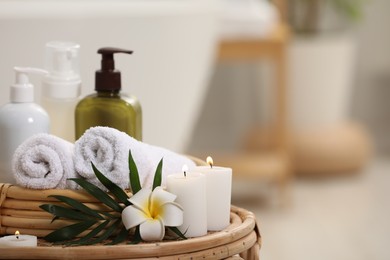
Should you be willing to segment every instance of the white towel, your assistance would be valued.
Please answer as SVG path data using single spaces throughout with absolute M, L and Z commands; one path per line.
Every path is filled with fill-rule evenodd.
M 129 188 L 129 178 L 128 157 L 130 149 L 138 170 L 142 188 L 152 187 L 155 171 L 159 162 L 163 157 L 162 182 L 162 186 L 165 186 L 165 182 L 167 175 L 175 173 L 180 173 L 185 163 L 191 170 L 196 164 L 188 158 L 163 148 L 146 144 L 135 139 L 125 133 L 113 128 L 107 127 L 92 127 L 85 132 L 75 144 L 74 158 L 76 171 L 78 174 L 102 189 L 106 190 L 104 186 L 97 180 L 91 166 L 91 162 L 109 179 L 123 189 Z
M 73 144 L 67 141 L 55 136 L 47 134 L 36 134 L 25 141 L 17 148 L 14 154 L 12 162 L 13 171 L 17 184 L 23 187 L 34 189 L 55 189 L 53 188 L 63 189 L 67 188 L 72 189 L 76 189 L 78 185 L 74 182 L 66 179 L 78 177 L 74 169 L 73 156 Z

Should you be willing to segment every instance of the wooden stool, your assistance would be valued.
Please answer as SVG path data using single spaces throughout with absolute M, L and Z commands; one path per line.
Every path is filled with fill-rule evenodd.
M 286 73 L 287 59 L 286 51 L 290 36 L 290 31 L 286 21 L 287 4 L 285 0 L 273 0 L 275 6 L 279 9 L 281 16 L 281 20 L 270 34 L 262 38 L 224 40 L 220 42 L 218 54 L 218 62 L 225 62 L 250 61 L 257 61 L 265 59 L 269 60 L 275 64 L 275 84 L 272 88 L 275 92 L 273 103 L 275 113 L 274 120 L 270 125 L 275 136 L 272 148 L 264 153 L 257 151 L 239 151 L 230 153 L 218 152 L 212 154 L 216 161 L 220 165 L 229 166 L 233 168 L 235 178 L 248 179 L 261 182 L 266 181 L 277 184 L 283 198 L 286 194 L 286 186 L 290 179 L 290 168 L 289 147 L 287 119 L 287 107 L 286 103 L 287 95 L 287 77 Z

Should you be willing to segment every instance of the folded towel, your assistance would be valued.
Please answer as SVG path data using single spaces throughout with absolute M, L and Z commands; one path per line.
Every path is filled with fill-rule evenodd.
M 74 182 L 66 179 L 71 178 L 78 177 L 74 169 L 73 156 L 73 144 L 67 141 L 55 136 L 47 134 L 36 134 L 25 141 L 17 148 L 13 156 L 12 164 L 14 176 L 18 185 L 28 188 L 35 189 L 51 189 L 55 188 L 62 189 L 67 188 L 72 189 L 76 189 L 78 185 Z
M 106 190 L 104 186 L 97 180 L 91 166 L 91 162 L 109 179 L 123 189 L 129 188 L 129 177 L 128 160 L 129 150 L 131 150 L 132 155 L 137 166 L 142 187 L 152 187 L 155 171 L 160 160 L 163 158 L 162 181 L 162 186 L 165 186 L 166 176 L 173 173 L 178 173 L 182 171 L 182 167 L 185 163 L 190 169 L 196 166 L 194 162 L 188 158 L 163 148 L 146 144 L 135 139 L 125 133 L 113 128 L 100 126 L 88 129 L 75 143 L 74 159 L 76 172 L 81 176 L 102 189 Z

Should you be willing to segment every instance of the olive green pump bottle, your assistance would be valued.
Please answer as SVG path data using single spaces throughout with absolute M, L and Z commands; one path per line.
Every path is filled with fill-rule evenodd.
M 120 71 L 115 70 L 114 57 L 114 53 L 122 53 L 131 54 L 132 51 L 116 48 L 106 47 L 98 50 L 98 54 L 102 54 L 101 66 L 101 70 L 96 71 L 95 76 L 95 87 L 96 93 L 89 95 L 84 98 L 77 104 L 75 112 L 75 128 L 76 139 L 80 138 L 87 129 L 94 126 L 106 126 L 114 128 L 124 132 L 140 141 L 142 140 L 142 112 L 140 104 L 137 98 L 120 93 L 121 87 L 121 76 Z

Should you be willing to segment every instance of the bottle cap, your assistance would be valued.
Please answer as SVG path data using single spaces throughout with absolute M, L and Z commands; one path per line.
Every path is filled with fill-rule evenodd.
M 81 87 L 81 82 L 79 72 L 79 53 L 80 45 L 76 43 L 70 42 L 53 41 L 46 44 L 45 65 L 45 69 L 47 69 L 48 73 L 43 80 L 43 93 L 46 97 L 61 99 L 76 98 L 80 95 Z
M 34 90 L 33 85 L 29 82 L 29 78 L 28 74 L 32 73 L 36 74 L 45 75 L 47 74 L 47 71 L 42 69 L 26 67 L 14 67 L 15 73 L 15 84 L 11 85 L 10 97 L 10 101 L 16 103 L 22 103 L 33 102 L 34 100 Z
M 101 66 L 100 70 L 96 71 L 95 76 L 95 91 L 119 91 L 121 88 L 121 76 L 120 71 L 116 70 L 115 71 L 114 53 L 122 53 L 131 54 L 134 52 L 132 51 L 119 48 L 107 47 L 98 49 L 97 53 L 102 54 Z

